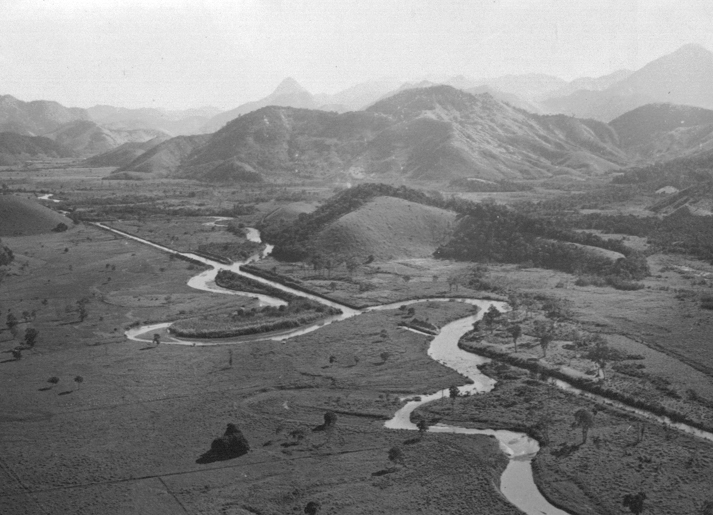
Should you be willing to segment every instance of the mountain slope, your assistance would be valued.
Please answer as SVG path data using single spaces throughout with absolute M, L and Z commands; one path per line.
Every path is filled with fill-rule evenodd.
M 613 84 L 603 91 L 587 91 L 581 90 L 564 97 L 551 98 L 543 102 L 549 110 L 581 117 L 589 117 L 605 121 L 612 120 L 618 116 L 637 107 L 650 103 L 663 102 L 713 108 L 713 90 L 710 86 L 713 82 L 713 54 L 699 45 L 685 45 L 676 51 L 651 62 L 622 80 Z
M 159 137 L 169 137 L 166 133 L 150 129 L 146 130 L 125 130 L 109 129 L 98 125 L 94 122 L 86 120 L 77 120 L 64 125 L 45 136 L 83 155 L 93 155 L 106 152 L 128 142 L 144 142 Z
M 86 110 L 92 121 L 110 129 L 129 130 L 158 130 L 174 136 L 202 133 L 202 127 L 214 116 L 220 113 L 218 109 L 210 107 L 177 111 L 172 111 L 149 108 L 133 109 L 122 108 L 105 105 L 97 105 Z
M 67 108 L 56 102 L 41 100 L 26 102 L 17 99 L 9 95 L 1 95 L 0 100 L 0 132 L 13 132 L 27 136 L 43 135 L 69 122 L 88 119 L 88 114 L 84 109 L 74 108 Z
M 26 136 L 10 132 L 0 132 L 0 166 L 14 165 L 30 159 L 40 159 L 73 157 L 74 153 L 69 149 L 45 137 L 38 137 Z
M 91 157 L 84 162 L 85 165 L 93 167 L 108 167 L 112 166 L 119 167 L 124 167 L 149 150 L 166 140 L 168 138 L 155 138 L 144 142 L 128 142 L 110 151 Z
M 195 151 L 181 166 L 180 174 L 200 178 L 228 160 L 264 175 L 296 175 L 302 177 L 320 177 L 337 174 L 349 177 L 408 177 L 433 181 L 447 181 L 457 178 L 474 176 L 492 180 L 546 177 L 563 173 L 596 173 L 618 167 L 626 163 L 626 156 L 617 146 L 616 133 L 605 124 L 591 120 L 578 120 L 562 116 L 537 116 L 501 102 L 488 95 L 472 95 L 448 86 L 405 90 L 360 112 L 336 113 L 280 107 L 268 107 L 236 119 L 211 137 L 207 144 Z
M 205 144 L 209 140 L 209 135 L 194 135 L 192 136 L 180 136 L 169 139 L 155 146 L 118 170 L 116 171 L 134 171 L 148 173 L 167 173 L 176 170 L 182 161 L 196 149 Z
M 284 106 L 300 108 L 309 108 L 316 109 L 318 104 L 314 97 L 305 89 L 301 86 L 292 78 L 288 78 L 283 80 L 273 92 L 268 96 L 256 101 L 243 104 L 236 108 L 219 114 L 212 117 L 202 128 L 202 132 L 207 133 L 211 133 L 220 129 L 227 123 L 242 115 L 249 113 L 264 107 L 273 105 L 278 106 Z

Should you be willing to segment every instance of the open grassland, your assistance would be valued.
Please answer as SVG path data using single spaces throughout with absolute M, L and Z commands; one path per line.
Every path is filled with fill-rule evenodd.
M 383 430 L 382 424 L 400 406 L 399 395 L 435 391 L 463 379 L 426 356 L 429 338 L 396 328 L 403 315 L 398 311 L 363 315 L 285 343 L 263 342 L 232 345 L 233 365 L 229 366 L 227 348 L 200 348 L 163 345 L 144 350 L 135 342 L 121 342 L 101 347 L 73 347 L 50 353 L 37 353 L 2 366 L 6 394 L 0 400 L 0 443 L 4 479 L 0 484 L 0 513 L 226 513 L 302 511 L 308 502 L 320 502 L 324 513 L 471 513 L 482 508 L 493 514 L 517 514 L 494 487 L 506 462 L 493 438 L 437 435 L 409 445 L 413 433 Z M 253 449 L 246 455 L 229 461 L 207 462 L 201 458 L 228 422 L 237 423 Z M 431 318 L 439 324 L 468 312 L 472 307 L 457 303 L 440 303 Z M 336 432 L 313 431 L 328 409 L 337 414 Z M 396 445 L 403 448 L 403 463 L 395 465 L 388 460 L 388 450 Z M 71 382 L 74 375 L 84 376 L 81 387 Z M 49 376 L 60 378 L 56 387 L 46 383 Z
M 218 297 L 189 288 L 185 282 L 199 272 L 200 268 L 143 245 L 131 243 L 124 239 L 89 226 L 73 226 L 67 232 L 3 239 L 15 252 L 15 258 L 0 286 L 0 304 L 3 312 L 0 348 L 4 351 L 20 343 L 26 327 L 35 327 L 40 333 L 33 353 L 43 353 L 68 346 L 107 345 L 124 341 L 123 329 L 132 324 L 176 319 L 251 305 L 254 301 L 244 297 Z M 15 339 L 5 324 L 8 312 L 12 312 L 20 321 Z M 86 313 L 83 320 L 79 307 L 83 302 Z

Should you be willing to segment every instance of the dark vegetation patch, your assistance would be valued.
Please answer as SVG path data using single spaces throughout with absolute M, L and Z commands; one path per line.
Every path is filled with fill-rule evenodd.
M 455 211 L 459 216 L 459 222 L 450 241 L 436 250 L 434 255 L 439 258 L 472 261 L 490 261 L 506 263 L 526 263 L 545 268 L 551 268 L 573 273 L 618 277 L 625 280 L 639 280 L 649 274 L 645 258 L 641 256 L 618 240 L 605 239 L 590 233 L 582 233 L 562 228 L 557 223 L 496 205 L 477 204 L 461 199 L 443 199 L 440 194 L 381 184 L 364 184 L 337 194 L 311 214 L 300 215 L 296 222 L 288 226 L 268 225 L 261 227 L 265 240 L 275 245 L 274 258 L 287 261 L 305 260 L 319 251 L 310 244 L 311 238 L 327 225 L 342 216 L 359 208 L 376 196 L 391 196 L 422 204 Z M 576 245 L 592 246 L 621 253 L 627 257 L 614 261 Z
M 247 309 L 241 308 L 232 313 L 200 317 L 178 321 L 170 327 L 169 331 L 176 336 L 191 338 L 224 338 L 291 329 L 312 323 L 325 317 L 337 315 L 341 313 L 339 309 L 327 307 L 317 302 L 302 298 L 295 298 L 286 305 Z

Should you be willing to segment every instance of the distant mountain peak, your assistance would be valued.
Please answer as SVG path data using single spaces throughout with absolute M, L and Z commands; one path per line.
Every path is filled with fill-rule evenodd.
M 672 55 L 677 54 L 689 54 L 693 55 L 697 54 L 702 55 L 713 55 L 708 49 L 701 45 L 696 43 L 689 43 L 684 45 L 677 50 L 672 53 Z
M 287 95 L 297 93 L 303 93 L 308 91 L 303 87 L 292 77 L 288 77 L 283 80 L 272 93 L 273 96 L 280 95 Z

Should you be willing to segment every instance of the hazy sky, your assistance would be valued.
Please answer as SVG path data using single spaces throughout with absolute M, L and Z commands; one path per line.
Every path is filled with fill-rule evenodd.
M 0 94 L 10 94 L 23 100 L 52 99 L 68 106 L 88 107 L 99 103 L 130 107 L 186 108 L 207 105 L 228 108 L 268 95 L 284 77 L 291 76 L 313 93 L 338 91 L 361 81 L 387 76 L 413 80 L 427 75 L 485 77 L 516 73 L 541 72 L 567 78 L 602 75 L 621 68 L 636 68 L 687 43 L 698 43 L 713 51 L 713 2 L 705 0 L 217 0 L 0 0 Z

